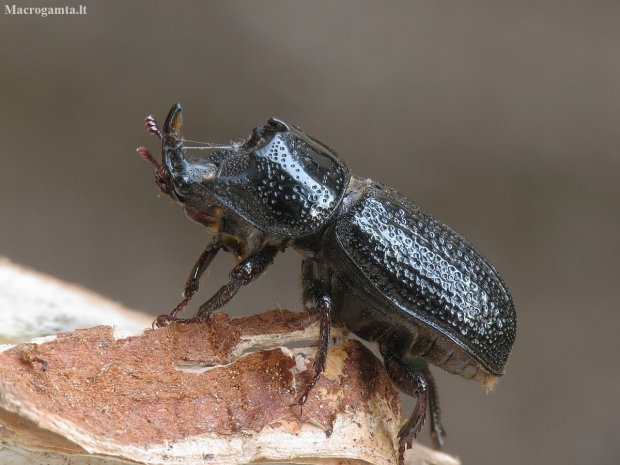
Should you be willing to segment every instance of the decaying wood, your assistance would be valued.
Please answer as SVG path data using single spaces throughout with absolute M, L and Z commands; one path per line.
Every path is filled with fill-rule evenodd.
M 359 342 L 350 340 L 330 348 L 327 369 L 302 409 L 294 404 L 310 376 L 315 347 L 290 347 L 293 342 L 318 340 L 318 323 L 310 315 L 278 309 L 266 313 L 232 320 L 221 312 L 204 324 L 175 324 L 162 329 L 129 332 L 103 325 L 59 334 L 49 340 L 15 345 L 0 352 L 0 459 L 9 457 L 16 465 L 32 463 L 90 465 L 130 463 L 161 464 L 235 464 L 265 462 L 340 464 L 351 463 L 396 464 L 396 435 L 400 422 L 400 402 L 381 362 Z M 455 459 L 416 444 L 407 457 L 408 464 L 459 464 Z

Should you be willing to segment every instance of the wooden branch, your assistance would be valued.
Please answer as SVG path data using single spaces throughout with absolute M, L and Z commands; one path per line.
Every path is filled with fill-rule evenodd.
M 302 410 L 294 404 L 310 376 L 315 347 L 286 347 L 296 342 L 318 340 L 318 322 L 310 315 L 278 309 L 262 314 L 231 320 L 221 312 L 204 324 L 176 324 L 160 329 L 129 332 L 105 325 L 61 333 L 45 341 L 0 347 L 0 428 L 0 463 L 98 465 L 128 463 L 161 464 L 232 464 L 274 462 L 331 464 L 363 463 L 385 465 L 396 463 L 396 436 L 400 422 L 399 398 L 380 361 L 358 341 L 350 340 L 330 348 L 327 368 Z M 407 463 L 459 464 L 456 459 L 415 444 L 407 457 Z

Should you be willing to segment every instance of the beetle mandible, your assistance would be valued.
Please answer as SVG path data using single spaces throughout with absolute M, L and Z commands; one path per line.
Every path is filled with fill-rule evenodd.
M 181 106 L 177 103 L 170 111 L 161 132 L 150 115 L 146 120 L 147 129 L 162 140 L 162 161 L 160 165 L 144 147 L 137 149 L 143 158 L 156 166 L 155 181 L 160 191 L 181 204 L 189 218 L 206 227 L 214 237 L 197 260 L 185 284 L 182 302 L 168 315 L 160 316 L 153 324 L 161 326 L 173 321 L 202 321 L 230 301 L 240 288 L 263 274 L 279 252 L 291 246 L 301 257 L 302 300 L 305 308 L 320 315 L 320 337 L 314 363 L 314 375 L 297 402 L 302 406 L 325 368 L 332 323 L 343 326 L 361 338 L 378 344 L 388 374 L 400 391 L 417 399 L 414 412 L 398 433 L 400 463 L 424 422 L 429 408 L 431 438 L 436 449 L 442 447 L 444 433 L 441 423 L 437 390 L 427 362 L 491 389 L 502 374 L 516 336 L 516 316 L 513 301 L 503 280 L 482 254 L 460 235 L 423 211 L 420 207 L 392 189 L 377 182 L 352 175 L 345 161 L 332 149 L 287 122 L 272 117 L 265 126 L 255 128 L 247 141 L 237 145 L 211 147 L 218 150 L 195 161 L 186 159 L 181 132 Z M 203 304 L 192 320 L 181 320 L 175 315 L 187 305 L 199 286 L 199 280 L 219 250 L 231 253 L 239 262 L 230 273 L 229 281 Z

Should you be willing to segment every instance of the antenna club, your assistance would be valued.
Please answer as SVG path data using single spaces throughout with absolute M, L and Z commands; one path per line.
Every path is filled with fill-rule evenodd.
M 145 126 L 150 133 L 155 135 L 161 140 L 163 140 L 163 136 L 159 128 L 155 119 L 152 115 L 150 115 L 146 117 L 145 122 Z

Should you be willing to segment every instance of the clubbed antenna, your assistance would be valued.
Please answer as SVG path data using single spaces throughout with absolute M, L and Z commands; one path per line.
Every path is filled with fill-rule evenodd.
M 155 159 L 145 147 L 139 147 L 137 150 L 139 154 L 145 161 L 149 162 L 155 166 L 157 171 L 160 176 L 165 179 L 165 171 L 159 163 Z M 145 120 L 145 125 L 149 133 L 156 135 L 160 140 L 163 140 L 163 136 L 159 129 L 155 119 L 151 114 Z
M 150 153 L 148 149 L 144 147 L 139 147 L 137 150 L 139 154 L 144 160 L 149 162 L 155 166 L 157 171 L 159 172 L 159 174 L 163 176 L 165 172 L 162 167 L 154 158 Z
M 170 189 L 167 180 L 169 177 L 166 171 L 162 166 L 151 154 L 147 148 L 143 147 L 139 147 L 137 150 L 141 158 L 155 166 L 156 171 L 155 182 L 161 192 L 165 194 L 170 194 Z M 163 143 L 163 136 L 154 118 L 150 114 L 145 120 L 145 125 L 149 133 L 156 135 Z
M 145 125 L 148 131 L 149 132 L 155 135 L 161 140 L 163 140 L 163 136 L 159 129 L 155 119 L 152 115 L 149 115 L 145 120 Z
M 147 161 L 154 165 L 156 169 L 155 182 L 157 186 L 161 192 L 167 195 L 171 192 L 167 182 L 168 176 L 166 172 L 163 167 L 159 164 L 145 147 L 139 147 L 137 150 L 142 159 Z

